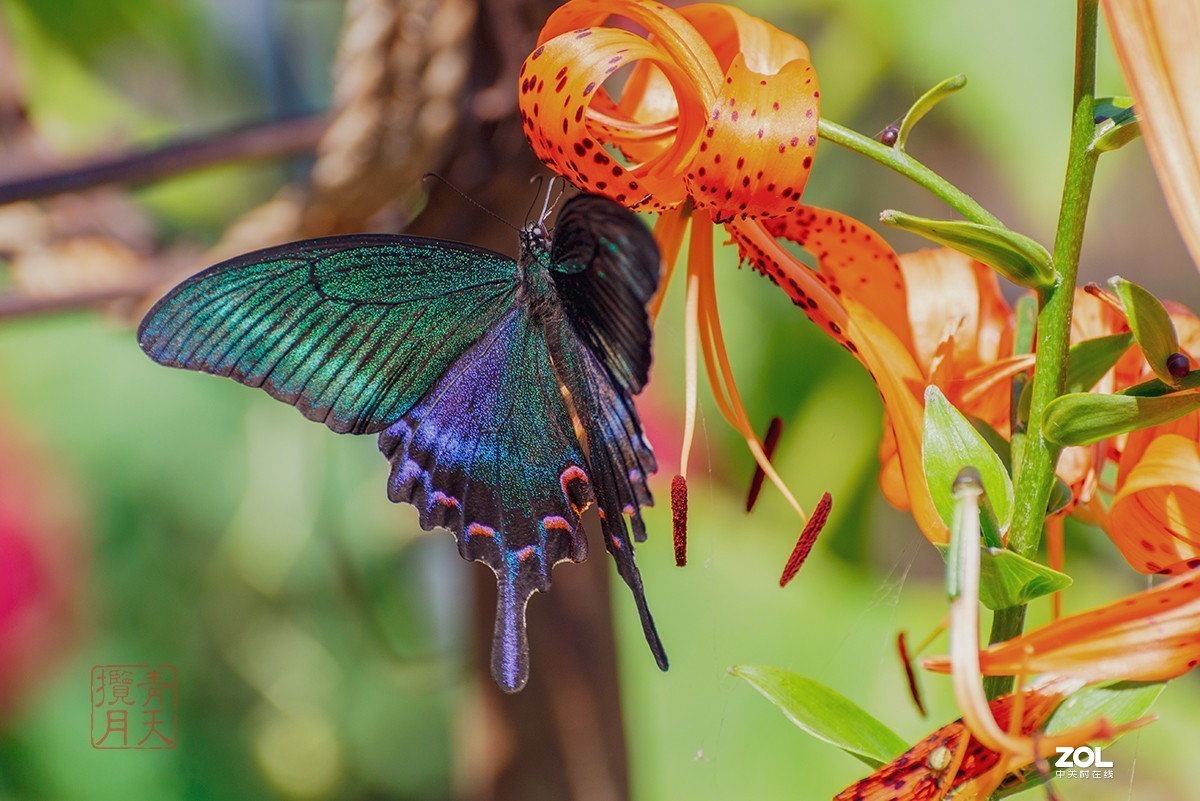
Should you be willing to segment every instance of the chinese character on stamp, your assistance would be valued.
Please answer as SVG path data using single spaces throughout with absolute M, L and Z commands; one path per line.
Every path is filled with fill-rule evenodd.
M 176 672 L 172 665 L 95 665 L 91 672 L 91 744 L 96 749 L 173 749 L 177 741 L 178 727 L 177 712 L 178 706 Z

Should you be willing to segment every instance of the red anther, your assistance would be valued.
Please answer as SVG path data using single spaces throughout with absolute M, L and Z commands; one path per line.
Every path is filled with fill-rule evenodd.
M 793 579 L 809 554 L 826 522 L 830 514 L 832 503 L 832 497 L 827 491 L 821 498 L 809 519 L 798 540 L 786 564 L 780 579 L 780 586 L 784 587 Z
M 763 450 L 768 462 L 772 459 L 782 431 L 782 420 L 778 417 L 773 417 L 769 424 L 763 443 Z M 746 502 L 746 513 L 752 512 L 762 488 L 765 476 L 762 466 L 756 465 L 752 478 Z
M 907 646 L 905 633 L 900 631 L 897 638 L 897 649 L 906 674 L 911 697 L 921 716 L 927 718 L 927 712 L 922 700 L 919 687 Z
M 686 565 L 687 535 L 687 523 L 688 501 L 686 479 L 681 475 L 675 475 L 672 480 L 671 487 L 671 502 L 675 561 L 677 566 L 682 567 Z

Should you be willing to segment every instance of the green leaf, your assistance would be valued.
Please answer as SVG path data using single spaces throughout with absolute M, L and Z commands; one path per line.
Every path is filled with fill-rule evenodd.
M 1020 285 L 1039 290 L 1050 286 L 1056 281 L 1050 253 L 1036 241 L 1006 228 L 963 221 L 934 220 L 917 217 L 889 209 L 880 214 L 880 219 L 884 224 L 917 234 L 937 243 L 954 249 L 991 267 L 1008 279 Z
M 1072 492 L 1070 486 L 1061 478 L 1056 475 L 1047 506 L 1047 516 L 1052 515 L 1066 508 L 1072 499 Z
M 1123 124 L 1106 127 L 1102 133 L 1098 133 L 1091 145 L 1091 149 L 1100 152 L 1109 152 L 1117 150 L 1135 140 L 1141 135 L 1141 127 L 1136 116 L 1131 122 Z
M 1071 577 L 1003 548 L 986 547 L 981 551 L 980 572 L 980 602 L 993 611 L 1027 603 L 1037 598 L 1063 590 L 1072 584 Z M 949 560 L 949 545 L 934 545 L 945 560 Z
M 966 76 L 960 73 L 942 81 L 924 93 L 912 106 L 908 111 L 900 124 L 895 145 L 896 149 L 903 151 L 908 137 L 915 125 L 930 111 L 939 103 L 953 93 L 965 87 L 967 81 Z
M 1132 333 L 1126 332 L 1118 334 L 1086 340 L 1070 348 L 1068 356 L 1068 364 L 1065 388 L 1067 392 L 1085 392 L 1093 388 L 1127 351 L 1132 344 L 1134 338 Z
M 1182 390 L 1200 389 L 1200 370 L 1190 371 L 1188 375 L 1180 380 L 1178 387 L 1171 386 L 1157 379 L 1150 380 L 1119 391 L 1115 394 L 1134 397 L 1156 397 L 1173 393 Z
M 1068 354 L 1068 364 L 1065 382 L 1065 392 L 1072 393 L 1090 391 L 1128 350 L 1133 342 L 1133 333 L 1126 332 L 1114 335 L 1086 340 L 1071 347 Z M 1024 388 L 1019 401 L 1019 416 L 1027 421 L 1032 394 L 1032 380 Z
M 1091 150 L 1106 152 L 1118 149 L 1136 138 L 1140 135 L 1140 126 L 1133 104 L 1133 99 L 1129 97 L 1108 97 L 1097 99 L 1094 108 L 1094 115 L 1096 122 L 1096 131 Z
M 952 519 L 954 503 L 952 489 L 955 479 L 963 468 L 971 466 L 979 471 L 986 496 L 996 517 L 1001 532 L 1007 531 L 1011 518 L 1013 502 L 1012 482 L 1001 459 L 984 438 L 958 410 L 953 407 L 936 386 L 926 388 L 923 443 L 922 450 L 924 472 L 933 502 L 943 520 L 949 525 Z
M 1135 283 L 1119 277 L 1114 277 L 1108 282 L 1121 301 L 1132 332 L 1149 365 L 1160 380 L 1176 388 L 1180 386 L 1179 379 L 1171 375 L 1167 366 L 1168 359 L 1180 350 L 1176 331 L 1167 311 L 1155 296 Z
M 1120 681 L 1083 689 L 1073 694 L 1062 703 L 1051 716 L 1046 726 L 1046 734 L 1054 734 L 1088 722 L 1102 716 L 1117 725 L 1121 725 L 1132 722 L 1144 716 L 1166 687 L 1167 682 L 1146 682 Z
M 839 748 L 874 768 L 888 763 L 908 749 L 906 741 L 860 707 L 828 687 L 785 669 L 767 666 L 737 665 L 729 668 L 730 673 L 745 680 L 780 709 L 788 719 L 813 736 Z
M 1097 97 L 1092 110 L 1098 126 L 1108 122 L 1120 125 L 1132 120 L 1136 117 L 1133 98 L 1128 96 Z
M 1047 405 L 1043 422 L 1043 435 L 1047 441 L 1060 446 L 1089 444 L 1124 433 L 1170 422 L 1200 408 L 1200 391 L 1188 390 L 1155 397 L 1147 397 L 1117 394 L 1074 393 L 1061 396 Z
M 1011 474 L 1011 444 L 997 430 L 984 420 L 971 416 L 966 418 L 972 426 L 983 438 L 1000 459 L 1006 470 Z

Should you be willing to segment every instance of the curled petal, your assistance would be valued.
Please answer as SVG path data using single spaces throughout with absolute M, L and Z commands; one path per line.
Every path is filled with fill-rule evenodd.
M 879 481 L 881 490 L 886 500 L 895 508 L 901 510 L 906 510 L 910 508 L 904 474 L 901 464 L 895 435 L 889 422 L 885 422 L 884 431 L 879 450 L 879 458 L 881 466 Z
M 694 81 L 657 45 L 626 31 L 606 28 L 584 28 L 551 39 L 532 53 L 522 67 L 519 102 L 525 133 L 539 158 L 579 186 L 609 197 L 632 208 L 663 210 L 677 206 L 684 196 L 684 189 L 675 175 L 687 158 L 686 144 L 703 129 L 703 106 Z M 678 119 L 673 143 L 647 162 L 627 167 L 599 141 L 587 111 L 602 89 L 602 85 L 619 67 L 645 59 L 654 63 L 669 80 L 678 97 L 684 99 Z
M 1154 438 L 1126 477 L 1113 501 L 1110 513 L 1110 535 L 1129 563 L 1140 572 L 1174 574 L 1200 566 L 1200 443 L 1173 433 Z
M 809 50 L 802 41 L 758 18 L 750 15 L 733 6 L 714 3 L 697 3 L 680 8 L 678 12 L 687 19 L 710 45 L 722 69 L 727 70 L 738 52 L 745 54 L 747 68 L 766 75 L 776 73 L 787 63 L 797 59 L 809 61 Z
M 817 141 L 817 101 L 819 94 L 816 74 L 808 60 L 788 61 L 776 74 L 757 73 L 746 66 L 746 53 L 739 52 L 733 59 L 720 92 L 709 112 L 708 124 L 686 176 L 686 185 L 698 208 L 710 209 L 716 221 L 725 222 L 739 216 L 768 217 L 795 212 L 810 171 Z
M 1111 680 L 1160 681 L 1180 676 L 1200 664 L 1200 580 L 1194 570 L 1146 590 L 1083 613 L 1065 617 L 1033 631 L 980 651 L 980 666 L 986 675 L 1047 674 L 1092 683 Z M 950 672 L 950 659 L 940 657 L 927 659 L 923 666 L 936 672 Z
M 660 3 L 647 0 L 572 0 L 561 6 L 548 18 L 539 35 L 539 46 L 560 35 L 575 32 L 578 28 L 602 25 L 612 17 L 625 17 L 645 29 L 667 60 L 677 64 L 694 79 L 707 107 L 717 92 L 716 77 L 723 71 L 709 45 L 701 35 L 679 12 Z

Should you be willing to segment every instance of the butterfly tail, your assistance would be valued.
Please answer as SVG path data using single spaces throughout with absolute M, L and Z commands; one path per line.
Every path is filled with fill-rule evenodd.
M 491 665 L 493 678 L 505 693 L 515 693 L 521 690 L 527 682 L 529 673 L 529 652 L 526 628 L 526 609 L 532 590 L 523 592 L 507 571 L 497 572 L 498 582 L 497 612 L 493 637 Z
M 631 591 L 639 614 L 645 638 L 659 668 L 665 672 L 668 668 L 668 660 L 646 599 L 642 579 L 634 558 L 633 545 L 622 514 L 606 514 L 602 511 L 607 504 L 603 500 L 604 496 L 615 497 L 616 486 L 605 486 L 598 489 L 597 494 L 600 499 L 602 527 L 606 547 L 615 562 L 619 574 Z M 603 467 L 596 472 L 603 474 Z

